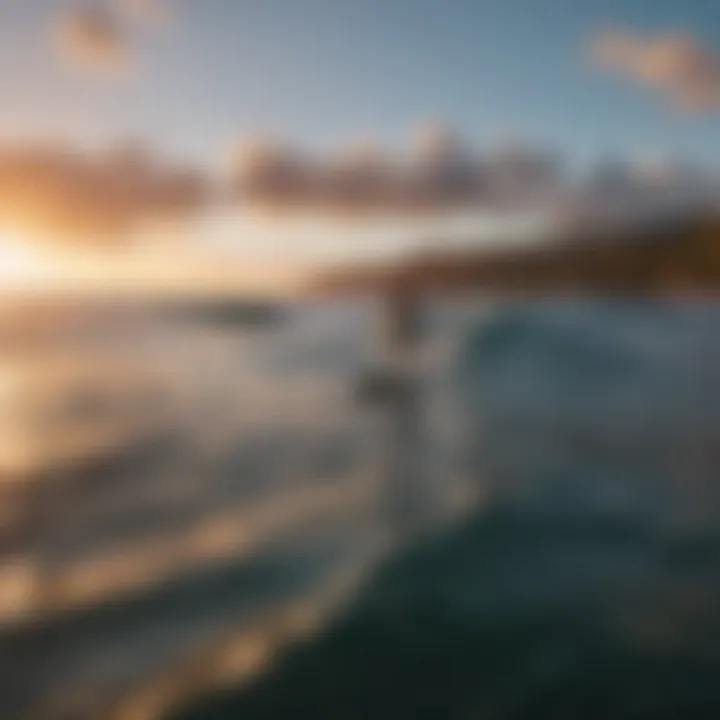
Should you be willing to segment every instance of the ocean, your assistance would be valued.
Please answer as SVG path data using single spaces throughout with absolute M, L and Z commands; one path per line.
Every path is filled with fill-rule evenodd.
M 0 700 L 3 718 L 159 718 L 222 687 L 249 688 L 280 666 L 293 647 L 321 637 L 372 595 L 387 566 L 436 543 L 463 559 L 456 573 L 439 572 L 436 562 L 415 560 L 418 590 L 398 589 L 408 615 L 430 587 L 445 587 L 457 615 L 492 624 L 500 606 L 517 620 L 547 617 L 548 628 L 562 613 L 591 620 L 658 654 L 682 651 L 689 661 L 713 659 L 720 616 L 720 546 L 716 541 L 720 502 L 717 480 L 720 463 L 720 305 L 697 301 L 570 300 L 513 302 L 427 300 L 425 341 L 411 362 L 417 390 L 408 417 L 363 402 L 355 390 L 366 371 L 384 360 L 377 341 L 378 307 L 372 302 L 285 305 L 270 314 L 208 310 L 195 302 L 99 302 L 7 299 L 0 336 L 0 540 Z M 432 697 L 436 715 L 407 712 L 404 717 L 468 717 L 468 710 L 449 701 L 460 692 L 452 683 Z M 494 546 L 498 518 L 512 517 L 506 539 Z M 398 706 L 383 692 L 386 717 L 399 717 Z M 467 538 L 467 522 L 483 531 Z M 629 532 L 643 542 L 623 546 Z M 484 573 L 473 575 L 475 552 Z

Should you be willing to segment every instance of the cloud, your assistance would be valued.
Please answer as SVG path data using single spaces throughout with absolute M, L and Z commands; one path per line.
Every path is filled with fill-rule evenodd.
M 484 172 L 481 164 L 471 151 L 453 131 L 442 123 L 433 122 L 421 126 L 414 134 L 408 170 L 404 176 L 399 175 L 400 185 L 398 191 L 400 195 L 406 194 L 411 207 L 433 209 L 475 203 L 481 198 L 484 188 Z
M 271 141 L 252 141 L 243 143 L 234 160 L 234 191 L 237 198 L 251 206 L 274 212 L 305 211 L 346 214 L 401 214 L 438 213 L 467 207 L 523 201 L 529 202 L 543 192 L 557 185 L 560 177 L 559 166 L 549 155 L 518 146 L 485 158 L 478 155 L 447 127 L 439 123 L 423 125 L 414 135 L 407 153 L 399 155 L 388 152 L 375 143 L 367 142 L 352 145 L 338 153 L 322 158 L 313 157 Z
M 243 201 L 251 205 L 284 208 L 295 208 L 311 203 L 312 197 L 317 191 L 317 179 L 315 169 L 310 160 L 284 145 L 268 139 L 246 139 L 239 144 L 232 159 L 232 183 L 234 193 L 242 197 Z
M 352 145 L 342 152 L 323 157 L 311 156 L 282 144 L 265 140 L 245 142 L 236 154 L 232 191 L 234 201 L 254 210 L 270 214 L 357 218 L 366 216 L 414 220 L 432 215 L 525 217 L 542 215 L 558 235 L 607 231 L 649 222 L 662 222 L 698 212 L 713 212 L 720 207 L 720 174 L 677 159 L 658 156 L 602 161 L 582 172 L 566 172 L 563 160 L 551 152 L 517 141 L 479 151 L 470 147 L 444 125 L 432 124 L 416 132 L 405 153 L 391 153 L 376 144 L 367 142 Z
M 0 150 L 0 226 L 7 226 L 62 242 L 118 242 L 144 223 L 155 220 L 184 218 L 204 207 L 209 194 L 207 181 L 200 173 L 188 169 L 166 166 L 142 148 L 127 148 L 94 156 L 73 152 L 65 148 L 14 147 Z
M 112 14 L 100 8 L 87 5 L 73 7 L 57 20 L 56 37 L 59 49 L 64 56 L 79 66 L 93 70 L 110 71 L 122 70 L 129 65 L 131 58 L 130 48 L 121 27 Z
M 716 213 L 720 203 L 720 176 L 715 172 L 675 158 L 659 156 L 647 156 L 636 159 L 612 159 L 599 162 L 572 186 L 568 188 L 557 208 L 558 227 L 574 231 L 602 233 L 607 230 L 635 227 L 639 224 L 663 224 L 695 214 Z
M 128 145 L 109 151 L 91 154 L 53 146 L 0 147 L 0 228 L 12 229 L 65 243 L 96 244 L 122 243 L 148 223 L 167 220 L 181 222 L 220 205 L 224 198 L 234 205 L 273 214 L 310 215 L 315 217 L 424 219 L 427 215 L 500 213 L 506 217 L 537 213 L 558 219 L 558 229 L 603 228 L 720 207 L 720 175 L 672 158 L 656 157 L 598 163 L 583 174 L 568 174 L 555 154 L 517 142 L 481 151 L 469 147 L 445 127 L 439 126 L 419 132 L 404 153 L 392 153 L 373 142 L 364 141 L 327 156 L 312 156 L 277 142 L 256 139 L 239 145 L 233 159 L 234 172 L 229 187 L 214 183 L 206 173 L 168 163 L 142 145 Z
M 703 112 L 720 108 L 720 54 L 704 49 L 693 37 L 682 35 L 669 35 L 657 37 L 643 37 L 624 32 L 608 31 L 600 34 L 592 45 L 591 56 L 599 66 L 624 76 L 635 82 L 657 90 L 677 108 L 690 112 Z

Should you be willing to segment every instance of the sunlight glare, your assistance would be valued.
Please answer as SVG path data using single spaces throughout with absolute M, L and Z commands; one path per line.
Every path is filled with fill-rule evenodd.
M 45 263 L 41 252 L 30 244 L 6 232 L 0 231 L 0 280 L 3 284 L 14 283 L 32 279 L 38 276 L 41 272 Z

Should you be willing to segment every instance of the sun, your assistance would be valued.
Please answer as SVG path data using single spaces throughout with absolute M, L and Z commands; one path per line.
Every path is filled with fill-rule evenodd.
M 0 283 L 4 285 L 34 278 L 41 272 L 44 264 L 41 254 L 38 249 L 9 233 L 0 231 Z

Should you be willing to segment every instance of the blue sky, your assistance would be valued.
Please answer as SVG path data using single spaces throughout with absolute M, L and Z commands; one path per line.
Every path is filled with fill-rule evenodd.
M 562 152 L 574 163 L 585 163 L 599 156 L 666 152 L 714 163 L 720 130 L 720 120 L 711 113 L 693 119 L 680 116 L 649 91 L 592 68 L 586 49 L 599 30 L 618 28 L 641 34 L 688 32 L 711 48 L 720 24 L 720 3 L 704 0 L 416 0 L 170 0 L 173 18 L 160 30 L 132 27 L 133 72 L 127 77 L 113 78 L 77 72 L 59 59 L 48 39 L 48 29 L 70 3 L 62 0 L 0 0 L 0 130 L 7 138 L 48 135 L 88 144 L 138 136 L 174 155 L 215 163 L 238 136 L 270 132 L 309 148 L 334 148 L 359 137 L 372 137 L 395 147 L 406 141 L 411 128 L 429 117 L 445 120 L 479 146 L 510 135 Z

